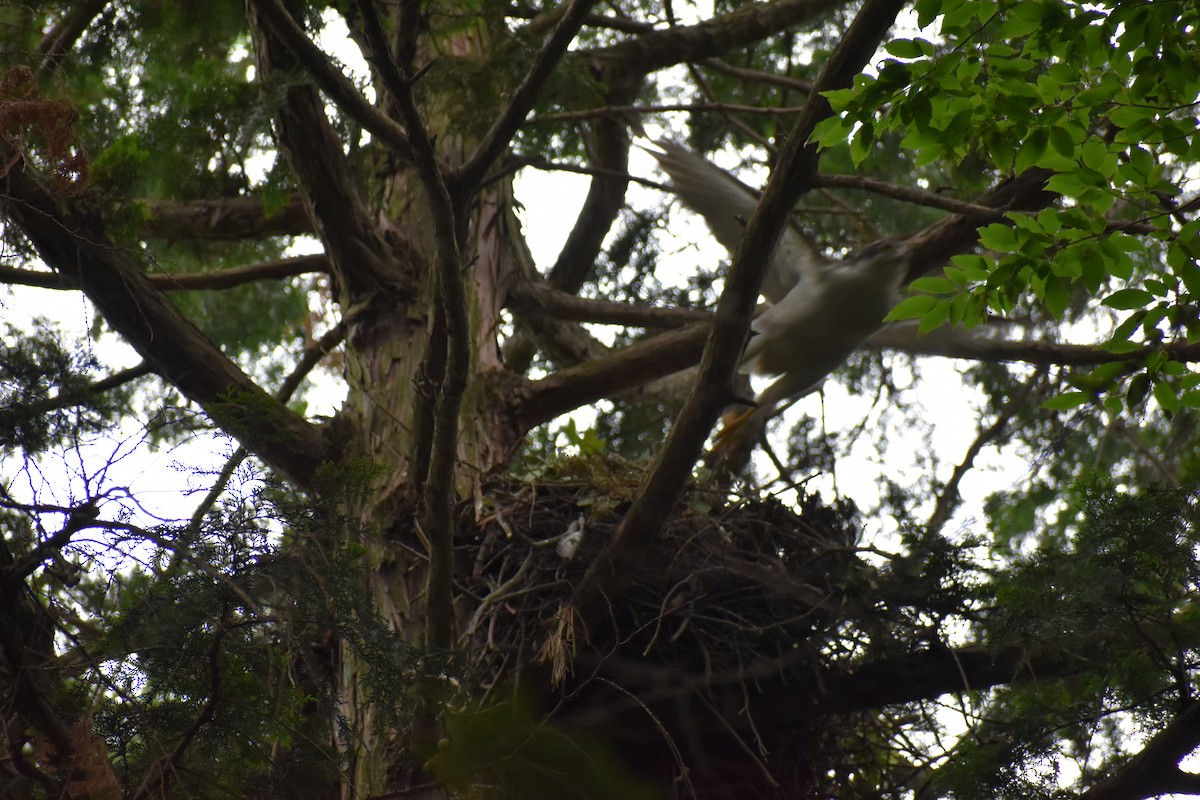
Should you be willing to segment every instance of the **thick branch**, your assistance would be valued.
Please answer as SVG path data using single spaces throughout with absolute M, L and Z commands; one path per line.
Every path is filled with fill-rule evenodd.
M 112 244 L 100 223 L 84 211 L 79 201 L 61 202 L 42 187 L 25 164 L 19 162 L 0 183 L 0 212 L 15 224 L 32 243 L 46 263 L 84 291 L 114 329 L 124 337 L 156 371 L 209 413 L 213 420 L 271 466 L 303 485 L 311 480 L 328 447 L 319 430 L 266 394 L 160 293 L 151 286 L 131 253 Z M 0 161 L 19 158 L 0 143 Z
M 610 64 L 615 73 L 644 75 L 675 64 L 718 57 L 730 51 L 759 41 L 792 27 L 814 20 L 832 9 L 845 5 L 845 0 L 779 0 L 775 2 L 749 5 L 729 14 L 715 17 L 692 26 L 680 26 L 644 33 L 612 46 L 586 52 L 585 56 L 602 63 Z
M 956 214 L 927 227 L 906 241 L 911 249 L 910 273 L 905 280 L 911 280 L 923 274 L 940 268 L 953 255 L 975 249 L 978 243 L 979 216 L 975 214 Z M 1054 202 L 1059 196 L 1043 188 L 1053 173 L 1046 169 L 1032 168 L 1014 178 L 1007 179 L 975 200 L 974 205 L 999 209 L 1029 211 L 1043 208 Z
M 586 16 L 594 5 L 596 0 L 571 0 L 554 29 L 543 44 L 523 80 L 513 92 L 510 102 L 486 134 L 472 158 L 450 180 L 456 187 L 469 193 L 477 187 L 486 171 L 508 145 L 524 120 L 536 103 L 544 85 L 566 53 L 569 45 L 578 33 Z
M 330 97 L 338 107 L 400 156 L 406 159 L 411 158 L 411 145 L 403 128 L 365 98 L 325 53 L 312 42 L 278 0 L 252 0 L 251 4 L 261 19 L 288 49 L 303 68 Z
M 574 592 L 570 602 L 586 627 L 602 622 L 606 601 L 621 593 L 631 573 L 630 565 L 645 553 L 673 509 L 717 416 L 733 395 L 733 374 L 748 332 L 749 323 L 772 252 L 798 198 L 809 189 L 817 167 L 817 148 L 807 143 L 815 124 L 833 112 L 821 92 L 847 86 L 870 58 L 904 4 L 898 0 L 867 0 L 824 68 L 785 147 L 736 253 L 702 360 L 698 381 L 637 497 L 615 531 L 611 543 L 597 557 Z
M 404 291 L 404 278 L 390 258 L 391 251 L 360 197 L 357 179 L 342 150 L 342 144 L 325 115 L 322 100 L 311 86 L 294 86 L 288 89 L 276 116 L 277 136 L 303 189 L 304 203 L 320 236 L 347 297 L 343 298 L 351 307 L 383 291 Z M 327 60 L 285 11 L 278 0 L 251 0 L 247 7 L 261 80 L 268 80 L 301 68 L 296 59 L 303 59 L 303 67 L 313 70 L 332 69 Z M 374 114 L 383 114 L 371 105 Z
M 1078 660 L 1054 654 L 1035 656 L 1022 647 L 1014 646 L 996 653 L 980 646 L 957 649 L 939 648 L 888 659 L 829 670 L 812 681 L 815 686 L 821 687 L 819 695 L 813 698 L 766 690 L 757 699 L 753 717 L 762 724 L 784 724 L 803 713 L 847 713 L 938 697 L 949 692 L 980 690 L 1024 679 L 1046 679 L 1065 675 L 1086 668 L 1087 664 Z
M 138 235 L 145 238 L 181 240 L 201 240 L 238 241 L 262 237 L 310 234 L 314 232 L 299 195 L 294 195 L 281 206 L 268 212 L 261 196 L 245 196 L 198 200 L 144 200 L 138 202 L 138 208 L 146 217 L 137 223 Z
M 1184 709 L 1135 756 L 1115 773 L 1080 796 L 1080 800 L 1139 800 L 1169 794 L 1200 794 L 1200 775 L 1179 770 L 1179 763 L 1200 746 L 1200 703 L 1193 702 Z
M 599 398 L 612 396 L 662 377 L 696 362 L 704 348 L 705 341 L 711 329 L 710 323 L 698 323 L 678 330 L 663 334 L 605 357 L 593 360 L 569 369 L 561 370 L 546 378 L 528 383 L 515 404 L 514 412 L 521 430 L 527 430 Z

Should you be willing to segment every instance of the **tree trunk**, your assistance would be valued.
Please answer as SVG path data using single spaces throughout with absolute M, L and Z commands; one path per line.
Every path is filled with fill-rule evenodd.
M 447 641 L 436 641 L 429 620 L 439 612 L 430 608 L 431 533 L 421 529 L 428 514 L 450 514 L 430 499 L 440 477 L 430 472 L 436 415 L 446 398 L 442 390 L 450 364 L 451 331 L 442 307 L 444 291 L 438 277 L 447 232 L 439 227 L 430 187 L 419 167 L 389 156 L 380 168 L 378 208 L 359 197 L 340 148 L 311 88 L 291 88 L 277 119 L 279 138 L 298 177 L 308 213 L 330 257 L 336 293 L 347 324 L 345 367 L 348 395 L 336 427 L 345 434 L 338 473 L 358 477 L 365 485 L 345 487 L 344 520 L 333 546 L 361 552 L 361 580 L 376 612 L 400 641 L 433 655 L 453 644 L 454 620 L 449 620 Z M 514 224 L 509 178 L 489 184 L 472 199 L 456 198 L 454 228 L 464 293 L 470 360 L 460 407 L 452 490 L 464 498 L 478 486 L 482 477 L 509 457 L 516 441 L 514 422 L 495 417 L 500 404 L 490 401 L 500 365 L 497 337 L 504 291 L 512 261 L 508 234 Z M 353 643 L 342 643 L 338 682 L 341 746 L 351 759 L 341 796 L 359 798 L 409 787 L 437 736 L 431 725 L 437 709 L 418 709 L 417 741 L 406 741 L 382 719 L 379 696 L 371 690 L 371 665 Z M 444 175 L 465 163 L 480 139 L 462 113 L 463 98 L 481 98 L 476 70 L 447 67 L 448 75 L 431 76 L 419 83 L 421 110 Z M 482 20 L 436 45 L 440 52 L 451 51 L 455 64 L 483 64 L 491 32 Z M 256 25 L 259 64 L 264 71 L 287 69 L 291 54 L 280 48 L 267 21 Z M 438 55 L 423 37 L 415 61 Z M 329 135 L 325 143 L 314 139 L 314 126 Z M 392 20 L 397 36 L 413 34 Z M 486 109 L 477 119 L 494 119 L 494 109 Z

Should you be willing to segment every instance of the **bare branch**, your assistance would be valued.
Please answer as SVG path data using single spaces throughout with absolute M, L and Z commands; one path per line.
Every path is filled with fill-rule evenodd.
M 311 85 L 289 87 L 276 114 L 276 134 L 302 187 L 305 206 L 324 244 L 344 295 L 341 299 L 346 308 L 356 307 L 384 291 L 397 297 L 407 294 L 409 276 L 397 267 L 392 251 L 361 197 L 357 178 L 344 155 L 341 142 L 325 115 L 323 102 Z M 340 81 L 345 81 L 284 9 L 279 0 L 249 0 L 247 9 L 261 81 L 268 81 L 297 69 L 332 71 Z M 373 114 L 382 117 L 382 112 L 367 104 Z M 394 140 L 396 124 L 388 120 Z M 412 152 L 406 138 L 404 145 L 406 153 Z M 366 104 L 356 91 L 353 97 Z
M 716 58 L 709 58 L 698 63 L 703 66 L 714 71 L 733 76 L 749 82 L 758 82 L 765 83 L 807 94 L 812 91 L 813 82 L 778 74 L 734 66 Z
M 330 267 L 327 257 L 323 253 L 275 260 L 228 269 L 204 273 L 166 274 L 151 274 L 147 276 L 150 284 L 160 291 L 225 290 L 253 282 L 279 279 L 317 272 L 328 272 Z M 64 275 L 56 272 L 11 268 L 0 266 L 0 283 L 51 289 L 68 290 L 78 289 Z
M 541 114 L 526 121 L 526 126 L 541 123 L 559 123 L 565 121 L 577 121 L 609 116 L 622 117 L 655 113 L 682 111 L 699 112 L 739 113 L 774 116 L 795 114 L 801 111 L 802 107 L 766 107 L 716 102 L 708 103 L 690 103 L 655 105 L 606 106 L 584 110 Z
M 1175 343 L 1146 345 L 1127 352 L 1115 353 L 1099 345 L 1068 344 L 1038 340 L 1010 340 L 975 334 L 950 327 L 944 327 L 918 337 L 916 325 L 896 324 L 884 328 L 868 340 L 865 347 L 894 349 L 915 355 L 930 355 L 990 362 L 1023 362 L 1038 366 L 1093 366 L 1116 361 L 1135 361 L 1157 352 L 1165 352 L 1174 360 L 1186 363 L 1200 361 L 1200 343 Z
M 1004 221 L 1008 221 L 1003 210 L 988 206 L 959 200 L 914 188 L 896 185 L 861 176 L 825 174 L 818 174 L 814 180 L 814 186 L 821 188 L 857 189 L 892 198 L 930 207 L 941 209 L 968 217 Z
M 461 191 L 473 192 L 480 182 L 487 169 L 493 164 L 507 146 L 535 104 L 545 83 L 566 53 L 570 43 L 576 36 L 595 0 L 571 0 L 559 21 L 540 49 L 523 80 L 513 92 L 509 104 L 485 135 L 474 155 L 451 178 L 450 182 Z
M 565 243 L 548 273 L 551 287 L 575 294 L 590 274 L 603 246 L 604 240 L 624 206 L 629 177 L 627 173 L 630 138 L 623 120 L 611 119 L 597 119 L 591 126 L 593 135 L 588 152 L 596 174 Z M 519 325 L 515 335 L 505 347 L 505 358 L 510 368 L 519 373 L 525 372 L 536 351 L 529 335 L 544 341 L 554 328 L 555 339 L 569 338 L 574 339 L 591 338 L 584 331 L 566 326 L 534 323 L 529 331 L 525 325 Z M 519 265 L 532 285 L 537 268 L 520 232 L 516 230 L 511 238 L 519 244 Z M 614 101 L 624 101 L 630 98 L 627 87 L 617 89 L 608 99 Z
M 343 342 L 345 335 L 345 325 L 339 324 L 326 333 L 318 340 L 309 344 L 297 364 L 277 389 L 275 396 L 280 402 L 287 402 L 298 388 L 304 379 L 316 366 L 322 358 Z M 198 529 L 205 515 L 224 491 L 236 470 L 249 454 L 245 447 L 238 446 L 225 463 L 209 491 L 193 513 L 190 523 L 191 529 Z
M 305 274 L 329 272 L 331 267 L 329 260 L 323 253 L 306 255 L 269 261 L 205 273 L 161 274 L 152 274 L 148 276 L 152 285 L 162 291 L 224 290 L 259 281 L 278 280 Z
M 643 33 L 656 30 L 653 24 L 628 18 L 617 17 L 594 13 L 588 13 L 584 19 L 584 26 L 608 29 L 631 33 Z M 564 11 L 562 6 L 557 6 L 547 12 L 530 9 L 511 9 L 506 13 L 509 18 L 532 20 L 523 30 L 523 32 L 536 33 L 544 32 L 552 27 Z
M 538 314 L 559 319 L 650 328 L 678 328 L 692 323 L 712 320 L 711 312 L 677 308 L 656 308 L 580 297 L 531 281 L 520 281 L 510 289 L 508 307 L 522 314 Z
M 47 289 L 68 290 L 77 288 L 70 283 L 67 276 L 50 271 L 34 270 L 0 266 L 0 283 L 8 285 L 16 285 Z
M 91 398 L 116 388 L 153 372 L 151 366 L 146 361 L 136 366 L 122 370 L 80 389 L 60 392 L 53 397 L 28 404 L 0 409 L 0 428 L 11 425 L 14 420 L 43 414 L 87 402 Z
M 653 338 L 604 357 L 590 361 L 569 369 L 561 370 L 546 378 L 528 383 L 514 404 L 514 414 L 521 430 L 528 430 L 582 405 L 600 398 L 612 396 L 662 377 L 697 362 L 711 327 L 709 323 L 698 323 Z

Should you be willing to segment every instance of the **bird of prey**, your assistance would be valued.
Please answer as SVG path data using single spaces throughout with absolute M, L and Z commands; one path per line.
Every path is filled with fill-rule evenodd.
M 717 439 L 717 452 L 741 449 L 734 432 L 747 429 L 756 436 L 783 403 L 813 391 L 867 339 L 881 327 L 884 319 L 899 298 L 899 290 L 907 270 L 909 250 L 903 243 L 892 239 L 875 242 L 844 261 L 831 261 L 819 255 L 799 230 L 789 225 L 772 256 L 762 293 L 772 304 L 752 322 L 753 336 L 746 347 L 740 370 L 780 376 L 756 397 L 754 409 L 728 419 Z M 705 218 L 716 239 L 732 253 L 740 242 L 744 224 L 759 201 L 755 192 L 732 176 L 679 144 L 659 140 L 651 153 L 671 179 L 671 187 L 685 204 Z

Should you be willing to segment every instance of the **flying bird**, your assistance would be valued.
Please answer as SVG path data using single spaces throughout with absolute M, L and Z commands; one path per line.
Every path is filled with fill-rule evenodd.
M 740 242 L 746 223 L 759 203 L 759 194 L 737 178 L 686 147 L 668 140 L 658 140 L 654 142 L 658 150 L 643 148 L 653 156 L 671 179 L 670 187 L 688 207 L 703 217 L 717 241 L 732 255 Z M 778 303 L 800 280 L 818 278 L 827 261 L 796 226 L 788 225 L 773 253 L 761 291 L 762 295 L 771 303 Z
M 745 431 L 754 437 L 785 402 L 813 392 L 882 325 L 885 317 L 896 304 L 909 261 L 909 248 L 898 240 L 879 240 L 843 261 L 826 260 L 795 226 L 788 226 L 771 258 L 762 293 L 772 304 L 751 323 L 753 334 L 743 356 L 740 371 L 780 376 L 755 398 L 755 407 L 739 415 L 728 415 L 715 443 L 718 458 L 747 447 Z M 657 140 L 658 151 L 647 149 L 671 179 L 670 186 L 685 204 L 704 218 L 717 239 L 732 255 L 740 242 L 745 222 L 758 204 L 758 195 L 738 179 L 677 143 Z

